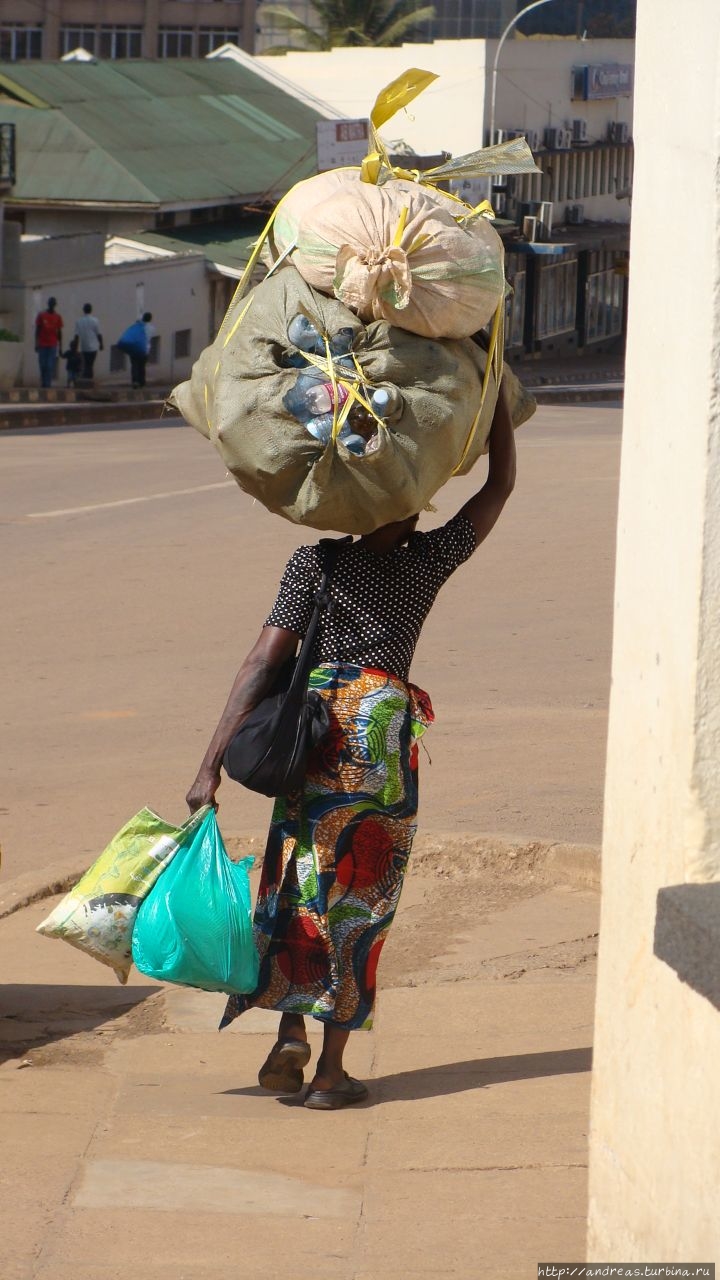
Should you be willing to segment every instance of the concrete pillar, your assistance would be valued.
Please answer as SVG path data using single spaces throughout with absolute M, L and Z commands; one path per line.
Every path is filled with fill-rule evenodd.
M 143 57 L 147 59 L 156 59 L 158 55 L 158 30 L 160 22 L 160 0 L 145 0 L 143 22 Z
M 592 1261 L 717 1261 L 720 1256 L 718 1177 L 720 1142 L 720 472 L 720 6 L 703 0 L 639 0 L 634 134 L 636 161 L 632 216 L 629 325 L 618 538 L 615 625 L 603 851 L 602 910 L 591 1136 L 588 1258 Z

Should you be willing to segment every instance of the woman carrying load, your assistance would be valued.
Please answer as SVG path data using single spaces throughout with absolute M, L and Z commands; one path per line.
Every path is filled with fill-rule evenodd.
M 396 910 L 416 828 L 417 794 L 417 741 L 434 717 L 428 696 L 407 681 L 420 631 L 442 585 L 491 532 L 513 488 L 516 468 L 515 443 L 506 392 L 502 385 L 490 435 L 488 476 L 484 485 L 448 523 L 428 533 L 416 532 L 417 516 L 382 527 L 340 548 L 329 586 L 331 607 L 322 612 L 315 642 L 310 683 L 328 703 L 331 730 L 310 757 L 303 791 L 275 801 L 253 923 L 261 967 L 255 992 L 229 998 L 222 1027 L 253 1005 L 281 1012 L 278 1039 L 258 1074 L 261 1086 L 282 1092 L 299 1092 L 311 1054 L 304 1019 L 307 1014 L 324 1024 L 323 1047 L 303 1103 L 311 1109 L 337 1109 L 367 1098 L 367 1088 L 344 1071 L 343 1055 L 351 1030 L 371 1025 L 378 959 Z M 322 572 L 320 547 L 302 545 L 288 561 L 274 605 L 257 641 L 239 671 L 225 709 L 188 796 L 190 810 L 215 801 L 224 752 L 243 719 L 269 691 L 308 627 Z

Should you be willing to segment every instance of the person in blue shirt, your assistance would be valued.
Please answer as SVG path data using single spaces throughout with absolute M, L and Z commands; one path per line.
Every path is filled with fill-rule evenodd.
M 141 318 L 137 320 L 124 331 L 117 344 L 119 348 L 129 356 L 131 367 L 131 379 L 133 388 L 137 389 L 146 386 L 146 366 L 152 339 L 155 334 L 155 327 L 151 324 L 152 318 L 152 313 L 146 311 Z

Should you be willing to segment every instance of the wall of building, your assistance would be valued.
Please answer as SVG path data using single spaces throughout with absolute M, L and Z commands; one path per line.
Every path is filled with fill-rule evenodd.
M 337 108 L 347 117 L 367 117 L 378 92 L 410 66 L 434 71 L 439 77 L 405 112 L 401 112 L 382 129 L 383 137 L 388 140 L 402 139 L 420 153 L 433 154 L 447 149 L 457 155 L 477 149 L 483 142 L 483 114 L 482 87 L 484 83 L 487 45 L 482 39 L 404 45 L 394 48 L 341 48 L 319 53 L 294 53 L 257 59 Z
M 153 228 L 155 221 L 155 209 L 117 211 L 104 209 L 94 210 L 76 206 L 71 208 L 26 208 L 17 212 L 22 214 L 22 230 L 27 234 L 53 237 L 79 233 L 96 233 L 106 235 L 121 234 Z M 9 219 L 15 216 L 14 209 L 5 212 Z
M 496 102 L 496 126 L 501 128 L 543 131 L 546 126 L 571 124 L 573 117 L 587 120 L 589 142 L 605 139 L 609 121 L 626 122 L 632 133 L 633 97 L 622 96 L 590 101 L 571 101 L 571 72 L 574 67 L 604 64 L 630 64 L 634 62 L 635 44 L 633 40 L 596 39 L 590 40 L 509 38 L 502 47 L 498 67 Z M 489 122 L 492 84 L 488 75 L 485 97 L 486 114 Z M 498 42 L 489 41 L 487 62 L 491 70 Z
M 197 56 L 207 51 L 199 46 L 205 32 L 216 30 L 225 33 L 218 43 L 231 38 L 250 53 L 254 49 L 256 0 L 214 0 L 211 4 L 203 0 L 112 0 L 51 0 L 35 0 L 31 12 L 26 0 L 0 0 L 0 43 L 3 47 L 1 56 L 7 58 L 38 57 L 54 60 L 78 45 L 99 56 L 129 56 L 151 58 L 162 56 Z M 158 39 L 160 32 L 190 32 L 191 41 L 187 54 L 172 52 L 162 54 Z M 22 32 L 32 27 L 38 34 L 29 47 Z
M 720 1010 L 677 974 L 678 962 L 691 945 L 692 930 L 676 922 L 671 937 L 677 962 L 667 963 L 655 954 L 660 892 L 670 886 L 695 890 L 711 924 L 720 874 L 720 740 L 717 691 L 720 679 L 720 384 L 720 8 L 696 3 L 681 7 L 673 0 L 640 0 L 638 8 L 635 131 L 637 154 L 631 245 L 632 262 L 619 517 L 612 690 L 607 765 L 600 946 L 591 1134 L 589 1260 L 717 1262 L 720 1252 L 717 1175 L 720 1140 Z M 658 211 L 667 202 L 668 184 L 682 193 L 683 216 L 674 219 L 671 242 L 657 237 Z M 717 943 L 700 977 L 717 979 Z
M 65 324 L 64 343 L 68 343 L 84 304 L 90 302 L 101 325 L 106 349 L 97 356 L 95 368 L 96 383 L 128 384 L 129 370 L 111 372 L 111 346 L 143 310 L 151 311 L 159 339 L 159 362 L 148 365 L 148 380 L 169 385 L 188 377 L 193 362 L 211 339 L 211 292 L 205 257 L 197 255 L 151 260 L 108 267 L 98 260 L 77 264 L 87 237 L 38 243 L 43 255 L 33 262 L 30 254 L 25 255 L 22 280 L 6 286 L 0 293 L 0 310 L 16 317 L 17 329 L 23 336 L 24 357 L 20 383 L 34 387 L 39 381 L 34 345 L 34 324 L 37 311 L 46 305 L 47 296 L 54 295 Z M 175 333 L 190 330 L 188 356 L 175 356 Z M 64 385 L 64 367 L 57 383 Z

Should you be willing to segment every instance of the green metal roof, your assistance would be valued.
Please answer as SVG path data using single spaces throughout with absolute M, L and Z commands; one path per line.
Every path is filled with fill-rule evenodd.
M 303 101 L 242 64 L 223 59 L 81 63 L 0 63 L 0 119 L 17 123 L 17 182 L 8 201 L 22 203 L 28 200 L 103 201 L 168 205 L 243 197 L 276 196 L 315 171 L 315 122 L 322 117 Z
M 230 226 L 216 226 L 182 228 L 168 232 L 148 231 L 128 233 L 127 238 L 138 242 L 179 253 L 202 252 L 209 263 L 241 272 L 247 264 L 253 248 L 264 225 L 264 219 L 244 219 L 241 224 Z

